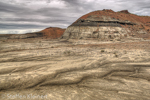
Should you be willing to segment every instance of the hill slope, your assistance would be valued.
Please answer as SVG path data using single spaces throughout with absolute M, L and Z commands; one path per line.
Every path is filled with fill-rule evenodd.
M 115 12 L 111 10 L 109 10 L 103 9 L 105 10 L 100 10 L 91 12 L 82 16 L 69 26 L 69 27 L 74 26 L 82 27 L 82 26 L 86 27 L 84 26 L 90 26 L 94 27 L 93 26 L 97 27 L 98 30 L 99 26 L 103 26 L 114 27 L 117 25 L 119 27 L 125 28 L 127 32 L 130 36 L 133 36 L 139 38 L 143 38 L 147 39 L 149 38 L 150 40 L 150 17 L 148 16 L 140 16 L 133 14 L 129 13 L 128 10 L 126 10 Z

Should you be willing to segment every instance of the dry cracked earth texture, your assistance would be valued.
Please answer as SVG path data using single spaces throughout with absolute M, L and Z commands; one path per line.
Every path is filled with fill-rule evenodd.
M 51 40 L 45 39 L 41 40 L 31 39 L 25 39 L 23 40 L 17 40 L 1 42 L 0 47 L 0 100 L 27 100 L 31 99 L 38 100 L 150 100 L 150 41 L 124 41 L 116 42 L 114 41 L 108 42 L 93 40 L 67 40 L 69 41 Z

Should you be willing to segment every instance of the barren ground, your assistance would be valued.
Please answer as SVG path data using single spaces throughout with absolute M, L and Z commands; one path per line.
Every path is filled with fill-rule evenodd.
M 64 41 L 40 39 L 23 39 L 18 40 L 14 40 L 0 41 L 0 100 L 26 100 L 30 99 L 39 100 L 99 100 L 150 100 L 150 41 L 146 40 L 138 41 L 140 40 L 120 41 L 117 42 L 113 41 L 106 42 L 108 41 L 86 40 L 74 40 Z

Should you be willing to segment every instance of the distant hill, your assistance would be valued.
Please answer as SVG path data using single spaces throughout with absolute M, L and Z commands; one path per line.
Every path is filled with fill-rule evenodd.
M 40 33 L 42 33 L 43 37 L 53 39 L 59 38 L 64 32 L 66 30 L 61 28 L 55 27 L 50 27 L 48 28 L 47 28 L 39 32 Z
M 0 40 L 5 39 L 19 39 L 34 38 L 41 37 L 42 38 L 57 39 L 58 38 L 64 33 L 65 29 L 60 28 L 56 27 L 51 27 L 47 28 L 41 31 L 37 32 L 22 34 L 0 34 Z

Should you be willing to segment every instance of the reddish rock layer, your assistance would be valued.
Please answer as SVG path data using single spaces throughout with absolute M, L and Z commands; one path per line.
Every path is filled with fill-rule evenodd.
M 64 33 L 65 29 L 58 28 L 56 27 L 50 27 L 45 29 L 41 31 L 40 31 L 43 35 L 44 38 L 47 38 L 54 39 L 58 38 Z

